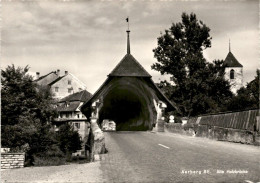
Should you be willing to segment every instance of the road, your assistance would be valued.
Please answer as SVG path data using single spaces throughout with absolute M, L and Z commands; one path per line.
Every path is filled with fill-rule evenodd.
M 64 182 L 105 183 L 128 183 L 158 183 L 185 182 L 183 183 L 194 182 L 206 183 L 215 182 L 229 182 L 234 183 L 238 182 L 245 183 L 260 182 L 260 169 L 259 165 L 260 159 L 260 152 L 259 147 L 241 144 L 215 141 L 207 139 L 190 137 L 177 134 L 167 133 L 135 132 L 105 132 L 106 146 L 109 152 L 101 156 L 102 160 L 97 162 L 82 164 L 74 164 L 58 166 L 40 167 L 31 167 L 9 170 L 1 170 L 1 182 L 39 182 L 50 183 L 55 182 L 66 183 Z M 239 173 L 234 171 L 242 171 Z
M 222 142 L 201 138 L 195 138 L 176 134 L 143 132 L 105 132 L 106 142 L 106 146 L 109 152 L 102 156 L 105 158 L 101 162 L 101 168 L 104 180 L 108 182 L 206 182 L 255 182 L 260 181 L 260 158 L 260 154 L 259 147 L 242 144 L 238 144 L 227 142 Z

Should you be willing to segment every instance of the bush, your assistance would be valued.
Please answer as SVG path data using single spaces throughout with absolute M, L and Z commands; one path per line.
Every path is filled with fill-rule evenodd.
M 69 124 L 64 124 L 59 127 L 59 130 L 57 134 L 57 139 L 59 146 L 59 147 L 64 154 L 66 154 L 67 157 L 68 155 L 68 159 L 70 159 L 71 153 L 76 152 L 76 151 L 81 149 L 82 147 L 81 148 L 82 141 L 81 141 L 79 133 L 76 131 L 74 131 L 73 127 Z
M 86 158 L 88 157 L 82 156 L 72 156 L 71 160 L 73 163 L 77 163 L 81 164 L 82 163 L 86 163 L 90 161 Z
M 64 154 L 59 148 L 58 146 L 54 145 L 53 145 L 45 152 L 38 153 L 33 155 L 33 160 L 34 160 L 33 164 L 36 166 L 54 166 L 66 164 L 66 158 Z
M 66 160 L 63 156 L 62 158 L 60 157 L 54 157 L 40 156 L 34 155 L 34 165 L 37 166 L 55 166 L 62 165 L 66 164 Z

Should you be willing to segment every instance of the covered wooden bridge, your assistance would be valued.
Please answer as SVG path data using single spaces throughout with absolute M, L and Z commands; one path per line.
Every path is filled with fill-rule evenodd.
M 116 124 L 116 130 L 132 131 L 149 130 L 156 126 L 157 121 L 162 117 L 164 110 L 176 110 L 176 106 L 167 99 L 151 79 L 151 76 L 130 53 L 130 46 L 129 35 L 130 31 L 128 29 L 127 34 L 127 53 L 115 68 L 114 68 L 105 81 L 92 97 L 92 98 L 81 107 L 81 111 L 85 114 L 86 117 L 91 119 L 91 122 L 96 122 L 100 125 L 104 119 L 113 120 Z

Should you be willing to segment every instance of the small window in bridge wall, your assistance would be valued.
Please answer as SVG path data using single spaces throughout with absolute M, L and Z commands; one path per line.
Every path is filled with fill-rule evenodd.
M 234 79 L 234 71 L 233 68 L 230 72 L 230 79 Z

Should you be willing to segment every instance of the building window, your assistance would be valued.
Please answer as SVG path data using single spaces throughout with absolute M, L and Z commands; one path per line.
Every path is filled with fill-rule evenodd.
M 58 92 L 59 91 L 59 87 L 55 87 L 55 92 Z
M 233 68 L 230 72 L 230 79 L 234 79 L 234 71 Z
M 68 85 L 71 85 L 71 80 L 68 80 Z
M 81 115 L 77 114 L 77 118 L 80 118 L 80 116 Z
M 66 113 L 66 118 L 69 118 L 69 113 Z
M 80 123 L 74 123 L 74 125 L 78 130 L 80 127 Z
M 69 88 L 68 91 L 68 93 L 72 93 L 73 89 L 71 88 Z

